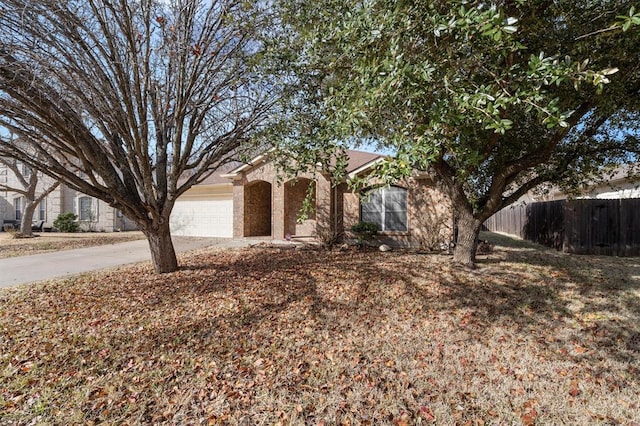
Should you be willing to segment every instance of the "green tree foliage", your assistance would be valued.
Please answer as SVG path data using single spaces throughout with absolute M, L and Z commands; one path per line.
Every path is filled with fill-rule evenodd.
M 459 236 L 453 260 L 470 266 L 474 264 L 477 234 L 483 221 L 543 182 L 555 182 L 571 187 L 603 173 L 614 164 L 638 160 L 638 101 L 640 86 L 640 38 L 636 26 L 640 20 L 630 1 L 445 1 L 433 0 L 420 2 L 373 0 L 346 3 L 330 0 L 314 2 L 283 0 L 281 6 L 292 36 L 301 93 L 301 98 L 313 105 L 314 119 L 304 119 L 297 128 L 300 145 L 287 148 L 308 153 L 310 139 L 315 145 L 334 146 L 364 140 L 373 141 L 395 153 L 394 158 L 378 170 L 379 177 L 390 180 L 407 176 L 413 167 L 431 171 L 434 178 L 450 195 L 458 218 Z

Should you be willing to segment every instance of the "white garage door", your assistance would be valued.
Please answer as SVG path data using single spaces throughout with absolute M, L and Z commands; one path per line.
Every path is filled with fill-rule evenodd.
M 177 200 L 171 215 L 170 223 L 172 235 L 207 237 L 233 237 L 233 201 L 230 194 L 229 196 L 219 196 L 214 199 Z

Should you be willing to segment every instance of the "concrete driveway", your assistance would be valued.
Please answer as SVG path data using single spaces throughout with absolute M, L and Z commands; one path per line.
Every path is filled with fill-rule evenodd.
M 145 261 L 150 261 L 150 252 L 147 241 L 144 239 L 135 241 L 77 249 L 60 251 L 33 255 L 0 259 L 0 288 L 63 277 Z M 260 242 L 251 240 L 239 239 L 180 237 L 173 237 L 176 252 L 183 252 L 205 247 L 243 247 Z

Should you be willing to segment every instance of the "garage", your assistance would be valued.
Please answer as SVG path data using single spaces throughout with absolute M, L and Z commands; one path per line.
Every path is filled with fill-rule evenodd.
M 216 237 L 233 238 L 233 198 L 231 185 L 200 185 L 192 188 L 179 198 L 176 202 L 170 218 L 170 223 L 172 235 L 181 236 Z

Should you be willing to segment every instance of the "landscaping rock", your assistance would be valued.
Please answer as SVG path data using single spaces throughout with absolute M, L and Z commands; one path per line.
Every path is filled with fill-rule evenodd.
M 379 251 L 383 252 L 387 252 L 392 250 L 393 249 L 389 246 L 385 244 L 383 244 L 379 246 Z

